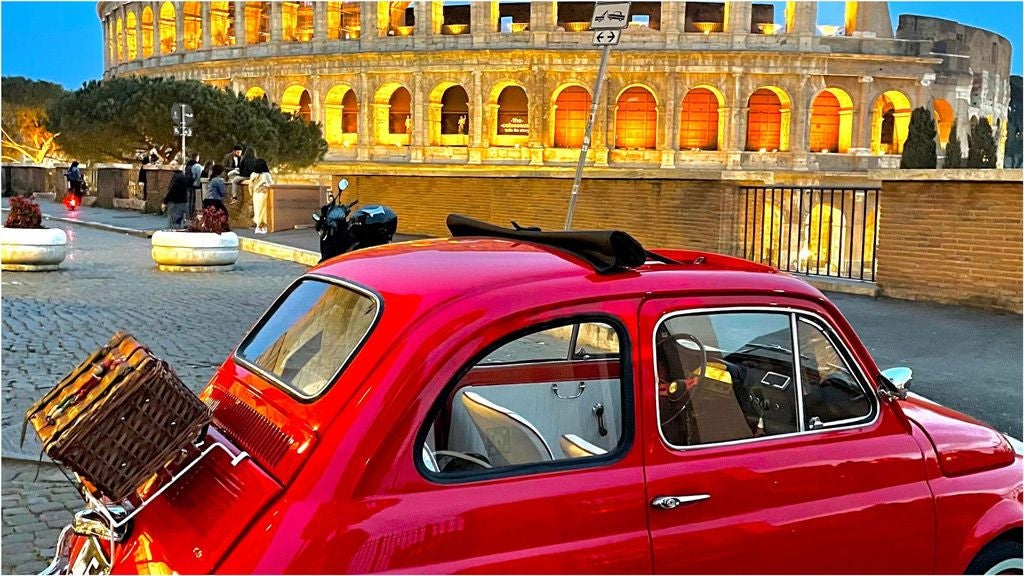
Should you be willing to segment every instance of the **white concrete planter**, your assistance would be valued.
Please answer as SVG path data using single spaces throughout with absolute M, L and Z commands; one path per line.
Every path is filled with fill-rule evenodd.
M 10 271 L 40 271 L 57 270 L 60 264 L 66 257 L 67 251 L 66 247 L 67 237 L 63 229 L 56 228 L 30 229 L 1 227 L 0 232 L 0 240 L 2 269 Z
M 160 270 L 175 272 L 207 272 L 232 270 L 239 253 L 239 243 L 237 235 L 231 231 L 222 234 L 176 231 L 156 231 L 152 237 L 152 257 Z

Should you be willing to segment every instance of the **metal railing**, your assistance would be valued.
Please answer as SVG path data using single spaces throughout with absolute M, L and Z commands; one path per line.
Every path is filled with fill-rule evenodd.
M 864 281 L 875 281 L 876 255 L 880 189 L 863 187 L 801 187 L 775 186 L 771 187 L 741 187 L 743 256 L 749 260 L 770 265 L 787 272 Z

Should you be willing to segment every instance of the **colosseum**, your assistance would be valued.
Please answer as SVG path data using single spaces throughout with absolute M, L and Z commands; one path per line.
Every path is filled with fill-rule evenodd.
M 330 173 L 346 165 L 460 165 L 498 170 L 509 166 L 564 167 L 575 164 L 584 135 L 600 54 L 588 32 L 593 2 L 427 2 L 99 2 L 98 11 L 104 29 L 106 75 L 157 75 L 198 80 L 276 103 L 283 109 L 322 123 L 330 149 L 321 167 Z M 851 172 L 897 166 L 913 107 L 926 106 L 935 113 L 940 158 L 955 119 L 964 143 L 972 122 L 986 116 L 997 131 L 1001 166 L 1009 96 L 1010 42 L 996 34 L 940 19 L 902 14 L 894 34 L 886 2 L 845 2 L 844 21 L 820 24 L 815 2 L 787 2 L 777 15 L 773 4 L 745 2 L 679 2 L 632 2 L 627 29 L 612 54 L 594 128 L 590 160 L 595 167 L 614 169 L 778 170 Z

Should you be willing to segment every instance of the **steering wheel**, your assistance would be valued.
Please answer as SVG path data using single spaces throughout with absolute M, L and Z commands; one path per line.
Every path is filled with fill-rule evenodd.
M 701 363 L 695 375 L 698 383 L 705 377 L 708 360 L 707 359 L 707 351 L 705 347 L 695 335 L 687 333 L 682 333 L 678 334 L 670 334 L 660 339 L 656 344 L 657 350 L 661 350 L 661 346 L 669 339 L 675 340 L 677 345 L 685 347 L 689 350 L 693 349 L 684 344 L 684 342 L 689 342 L 695 345 L 701 356 Z M 689 394 L 684 393 L 687 391 L 685 384 L 682 384 L 683 388 L 680 399 L 686 398 L 680 408 L 667 419 L 661 422 L 662 426 L 669 423 L 678 417 L 689 407 L 690 401 Z M 670 387 L 674 385 L 678 386 L 677 381 L 673 381 L 669 383 Z M 680 376 L 685 380 L 687 375 L 684 374 Z M 674 392 L 669 392 L 670 397 Z

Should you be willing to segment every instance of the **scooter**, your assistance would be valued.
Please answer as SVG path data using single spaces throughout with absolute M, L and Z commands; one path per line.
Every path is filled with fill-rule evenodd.
M 390 243 L 397 229 L 397 216 L 391 209 L 381 205 L 371 205 L 352 211 L 358 203 L 358 199 L 346 204 L 338 202 L 340 195 L 350 186 L 346 178 L 338 182 L 338 195 L 329 194 L 328 203 L 321 207 L 320 212 L 311 214 L 320 239 L 321 262 L 353 250 Z

